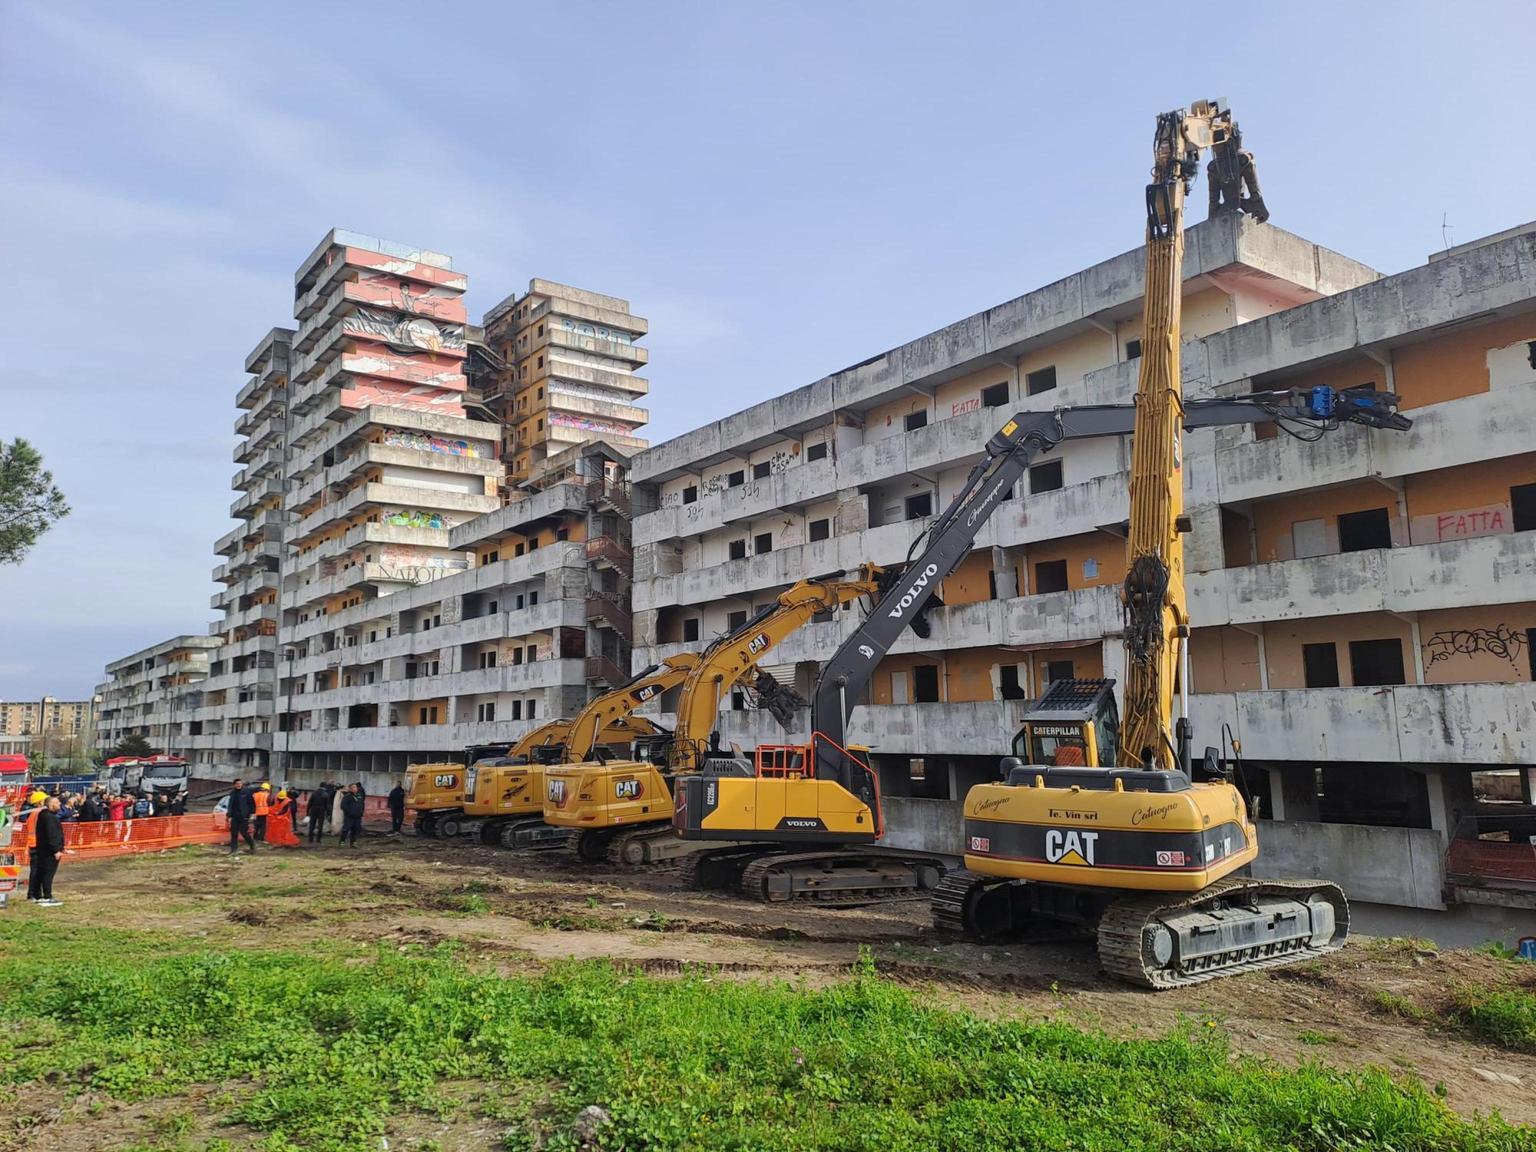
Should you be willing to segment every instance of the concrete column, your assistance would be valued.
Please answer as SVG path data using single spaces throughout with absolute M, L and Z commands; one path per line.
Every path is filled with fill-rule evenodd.
M 1192 522 L 1192 531 L 1184 537 L 1187 573 L 1221 570 L 1225 564 L 1220 506 L 1216 504 L 1205 504 L 1185 509 Z
M 1125 647 L 1118 637 L 1107 637 L 1101 643 L 1104 677 L 1114 679 L 1114 695 L 1120 714 L 1124 716 L 1124 683 L 1126 672 Z
M 995 581 L 997 599 L 1002 600 L 1012 599 L 1019 595 L 1015 558 L 1008 548 L 994 547 L 990 550 Z
M 1522 802 L 1527 805 L 1536 804 L 1536 767 L 1528 767 L 1520 772 L 1521 792 Z
M 1453 768 L 1434 768 L 1427 771 L 1426 778 L 1431 825 L 1447 842 L 1454 838 L 1463 819 L 1474 814 L 1475 804 L 1470 771 Z
M 1292 765 L 1271 765 L 1268 770 L 1270 784 L 1269 815 L 1275 821 L 1319 821 L 1320 815 L 1315 769 L 1311 763 Z

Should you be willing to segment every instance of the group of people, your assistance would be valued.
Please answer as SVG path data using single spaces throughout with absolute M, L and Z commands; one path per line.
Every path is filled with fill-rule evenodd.
M 229 853 L 238 856 L 240 842 L 244 840 L 248 851 L 255 852 L 257 842 L 267 840 L 269 821 L 284 820 L 292 832 L 297 835 L 300 812 L 307 819 L 309 844 L 321 843 L 337 809 L 340 815 L 339 839 L 345 846 L 354 847 L 361 833 L 366 803 L 366 791 L 361 783 L 355 782 L 342 787 L 329 781 L 306 793 L 279 789 L 274 795 L 269 781 L 250 786 L 238 777 L 233 783 L 228 803 Z M 397 783 L 387 798 L 394 831 L 398 832 L 403 821 L 405 792 Z
M 84 793 L 64 792 L 56 787 L 50 792 L 35 790 L 29 794 L 16 815 L 23 817 L 32 811 L 44 808 L 50 798 L 59 800 L 58 815 L 61 822 L 78 821 L 84 823 L 126 820 L 156 816 L 178 816 L 186 814 L 187 794 L 185 789 L 171 796 L 146 791 L 139 794 L 110 793 L 105 785 L 98 784 Z

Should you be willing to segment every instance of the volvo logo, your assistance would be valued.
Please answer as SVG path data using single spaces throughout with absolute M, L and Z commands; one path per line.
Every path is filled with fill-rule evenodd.
M 905 593 L 897 605 L 890 611 L 889 616 L 895 619 L 902 619 L 905 613 L 925 590 L 933 577 L 937 574 L 937 564 L 930 563 L 923 570 L 918 577 Z

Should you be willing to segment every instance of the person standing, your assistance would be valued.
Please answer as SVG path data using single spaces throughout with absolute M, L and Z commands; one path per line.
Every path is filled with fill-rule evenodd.
M 324 825 L 329 806 L 326 790 L 323 786 L 314 790 L 309 794 L 306 807 L 306 813 L 308 821 L 308 842 L 312 844 L 321 842 L 323 838 Z
M 387 804 L 391 819 L 391 833 L 397 835 L 401 833 L 404 819 L 406 795 L 403 786 L 397 781 L 387 797 Z
M 363 815 L 366 799 L 355 782 L 342 794 L 341 801 L 342 820 L 341 839 L 344 844 L 355 847 L 357 838 L 362 832 Z
M 250 820 L 254 814 L 255 808 L 251 792 L 245 788 L 241 778 L 235 778 L 229 798 L 228 813 L 230 840 L 229 855 L 238 855 L 239 839 L 243 837 L 251 853 L 255 853 L 255 842 L 250 829 Z
M 65 849 L 64 831 L 59 812 L 61 805 L 58 795 L 47 797 L 44 806 L 35 814 L 33 844 L 30 856 L 30 869 L 27 899 L 43 907 L 58 907 L 62 902 L 54 899 L 52 889 L 53 879 Z
M 270 807 L 270 783 L 262 782 L 252 795 L 254 807 L 254 833 L 256 841 L 264 841 L 266 837 L 267 823 Z

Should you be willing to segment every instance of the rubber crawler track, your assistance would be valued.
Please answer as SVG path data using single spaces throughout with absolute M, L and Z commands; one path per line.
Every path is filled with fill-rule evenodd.
M 828 861 L 856 860 L 862 857 L 823 852 L 794 854 L 770 854 L 753 861 L 742 873 L 741 890 L 746 897 L 767 903 L 767 880 L 770 873 L 780 867 Z M 792 893 L 789 900 L 823 906 L 853 907 L 910 900 L 921 895 L 921 890 L 916 886 L 914 870 L 914 885 L 906 888 L 843 889 L 825 893 L 812 890 Z

